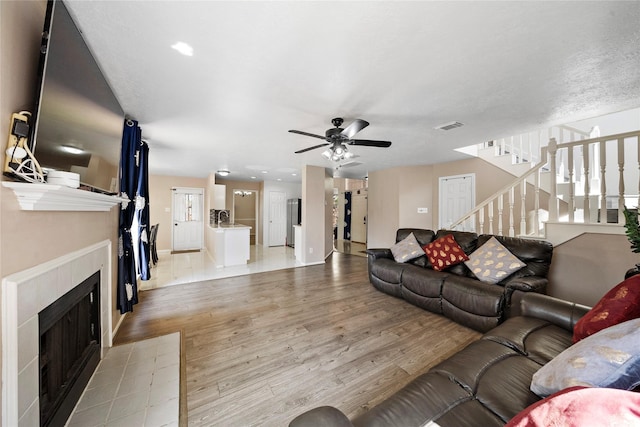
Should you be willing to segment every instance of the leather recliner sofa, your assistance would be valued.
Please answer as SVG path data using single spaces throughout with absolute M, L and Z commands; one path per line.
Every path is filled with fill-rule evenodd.
M 430 426 L 449 427 L 502 426 L 522 410 L 541 399 L 529 389 L 533 374 L 545 364 L 572 344 L 572 333 L 575 323 L 588 311 L 588 307 L 536 293 L 515 291 L 506 321 L 488 332 L 479 339 L 418 377 L 384 401 L 351 421 L 338 409 L 328 406 L 319 407 L 301 414 L 290 423 L 290 427 L 384 427 L 393 426 L 414 427 Z
M 426 310 L 443 315 L 461 324 L 484 333 L 497 325 L 504 319 L 504 314 L 510 302 L 511 294 L 516 290 L 531 292 L 544 293 L 548 282 L 547 277 L 552 257 L 553 247 L 550 243 L 542 240 L 489 235 L 458 231 L 444 230 L 435 231 L 425 229 L 401 228 L 396 232 L 396 243 L 413 233 L 421 247 L 450 233 L 466 254 L 470 254 L 490 239 L 494 237 L 514 255 L 527 265 L 497 284 L 487 283 L 478 280 L 464 263 L 459 264 L 442 271 L 433 270 L 426 255 L 404 263 L 396 262 L 390 249 L 367 249 L 369 282 L 378 290 L 403 299 Z

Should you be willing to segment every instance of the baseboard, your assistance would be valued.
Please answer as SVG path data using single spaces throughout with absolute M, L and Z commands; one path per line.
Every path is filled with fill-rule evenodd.
M 111 337 L 115 337 L 118 331 L 128 312 L 126 313 L 125 313 L 120 316 L 120 319 L 113 330 L 111 335 L 113 336 Z M 114 344 L 112 343 L 111 343 L 112 345 Z

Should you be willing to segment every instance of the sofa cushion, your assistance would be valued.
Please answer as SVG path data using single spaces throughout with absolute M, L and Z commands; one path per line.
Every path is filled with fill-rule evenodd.
M 550 322 L 539 318 L 523 316 L 517 316 L 508 319 L 484 335 L 482 339 L 494 341 L 511 348 L 543 366 L 571 345 L 571 333 L 565 329 Z
M 477 400 L 496 414 L 505 422 L 523 409 L 539 399 L 536 395 L 528 389 L 532 375 L 540 368 L 538 364 L 510 348 L 488 340 L 480 340 L 470 344 L 465 348 L 433 368 L 432 371 L 448 377 L 474 395 Z
M 556 426 L 571 427 L 594 426 L 627 426 L 640 425 L 640 394 L 628 391 L 604 388 L 592 388 L 577 386 L 564 389 L 526 408 L 509 421 L 505 427 L 541 427 Z
M 434 240 L 435 236 L 435 232 L 431 230 L 426 229 L 408 228 L 399 228 L 396 233 L 396 243 L 404 239 L 411 233 L 413 233 L 420 246 L 422 247 Z M 426 267 L 428 264 L 428 260 L 425 253 L 419 257 L 413 259 L 408 262 L 421 267 Z
M 576 342 L 603 329 L 625 321 L 640 317 L 640 275 L 635 275 L 623 281 L 606 293 L 594 306 L 591 310 L 576 323 L 573 334 L 573 342 Z
M 467 255 L 471 254 L 477 247 L 478 237 L 477 233 L 461 231 L 440 229 L 436 232 L 435 239 L 437 239 L 449 234 L 453 235 L 454 239 Z M 464 263 L 460 263 L 447 269 L 447 272 L 460 276 L 475 277 Z M 431 267 L 431 263 L 428 263 L 427 267 Z
M 446 276 L 444 274 L 428 269 L 420 268 L 415 266 L 407 267 L 402 274 L 402 286 L 421 296 L 440 298 L 442 288 L 442 284 Z
M 396 262 L 403 263 L 415 258 L 417 258 L 424 255 L 424 252 L 421 246 L 420 246 L 413 233 L 410 233 L 406 238 L 397 243 L 393 245 L 390 249 Z
M 543 278 L 547 277 L 552 258 L 553 250 L 553 246 L 550 242 L 540 239 L 518 238 L 514 237 L 483 234 L 478 237 L 478 247 L 480 247 L 493 237 L 497 240 L 515 256 L 520 260 L 526 264 L 526 266 L 509 276 L 510 280 L 517 277 L 539 276 Z
M 401 282 L 403 272 L 407 265 L 395 262 L 394 260 L 384 258 L 377 260 L 371 264 L 371 274 L 375 277 L 392 284 L 400 284 Z
M 469 260 L 465 262 L 467 266 L 479 280 L 489 283 L 498 283 L 504 280 L 513 273 L 523 268 L 526 264 L 513 255 L 509 250 L 496 239 L 492 237 L 469 256 Z
M 422 247 L 433 269 L 437 271 L 441 271 L 450 267 L 461 263 L 469 259 L 460 246 L 455 240 L 452 234 L 447 234 Z
M 434 420 L 436 416 L 448 411 L 458 403 L 471 400 L 472 396 L 457 384 L 451 381 L 446 377 L 433 373 L 427 373 L 418 377 L 387 399 L 352 421 L 355 427 L 364 426 L 419 426 L 424 425 L 428 422 Z
M 500 323 L 503 317 L 504 297 L 503 288 L 490 284 L 483 283 L 475 279 L 453 275 L 448 275 L 443 283 L 441 304 L 443 314 L 448 318 L 458 323 L 481 332 L 486 332 Z
M 543 367 L 534 375 L 531 385 L 531 390 L 542 397 L 547 396 L 567 387 L 579 385 L 595 387 L 606 387 L 630 390 L 640 385 L 640 318 L 622 323 L 600 331 L 582 340 L 565 350 Z

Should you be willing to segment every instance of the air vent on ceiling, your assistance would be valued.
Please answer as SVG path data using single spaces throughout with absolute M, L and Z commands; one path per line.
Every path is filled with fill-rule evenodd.
M 343 163 L 338 166 L 341 168 L 353 167 L 356 166 L 361 165 L 364 163 L 357 161 L 351 161 L 349 162 Z
M 435 127 L 434 129 L 443 130 L 449 130 L 463 126 L 463 123 L 457 122 L 458 121 L 454 121 L 452 122 L 446 123 Z

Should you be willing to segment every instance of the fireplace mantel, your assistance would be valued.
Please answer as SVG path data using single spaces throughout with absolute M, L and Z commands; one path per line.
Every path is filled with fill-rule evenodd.
M 12 189 L 20 205 L 21 210 L 40 211 L 108 211 L 113 207 L 122 203 L 129 203 L 128 199 L 121 197 L 82 190 L 52 184 L 34 183 L 27 183 L 3 181 L 2 185 L 6 188 Z

